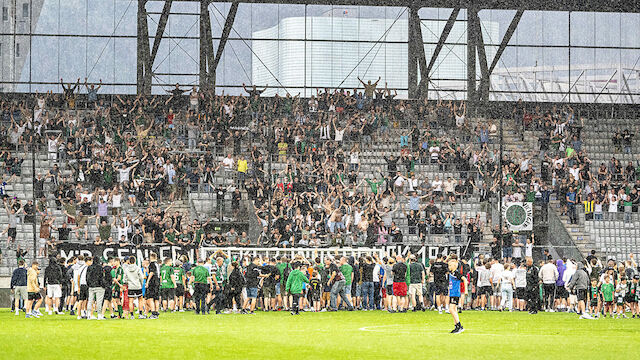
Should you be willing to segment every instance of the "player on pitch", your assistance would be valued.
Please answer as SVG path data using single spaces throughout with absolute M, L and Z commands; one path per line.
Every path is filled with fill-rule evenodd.
M 461 283 L 464 282 L 466 288 L 466 283 L 467 279 L 462 274 L 462 270 L 455 254 L 452 254 L 449 259 L 448 263 L 449 275 L 448 273 L 449 281 L 449 311 L 454 321 L 455 327 L 451 332 L 453 334 L 463 333 L 464 329 L 460 322 L 457 307 L 461 294 Z

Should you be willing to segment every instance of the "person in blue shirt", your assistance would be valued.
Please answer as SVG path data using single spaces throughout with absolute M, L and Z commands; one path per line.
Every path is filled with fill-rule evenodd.
M 454 321 L 455 326 L 451 333 L 456 334 L 465 331 L 460 322 L 458 314 L 457 307 L 461 294 L 461 284 L 464 280 L 466 283 L 466 278 L 462 275 L 461 268 L 458 263 L 457 256 L 453 253 L 448 262 L 448 266 L 449 272 L 448 276 L 449 280 L 449 311 Z

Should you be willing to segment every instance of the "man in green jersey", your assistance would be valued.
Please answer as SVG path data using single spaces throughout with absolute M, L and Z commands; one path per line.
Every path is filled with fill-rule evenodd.
M 348 259 L 343 256 L 340 260 L 339 268 L 345 279 L 345 289 L 346 295 L 350 302 L 353 304 L 351 292 L 352 283 L 354 276 L 353 271 L 353 267 L 348 263 Z
M 160 269 L 160 293 L 162 300 L 162 307 L 165 312 L 167 311 L 167 304 L 171 310 L 175 310 L 174 304 L 175 295 L 175 291 L 176 283 L 174 275 L 174 270 L 172 266 L 172 262 L 171 258 L 165 258 L 162 265 Z
M 123 310 L 121 300 L 121 294 L 123 283 L 122 281 L 124 273 L 120 263 L 120 259 L 116 257 L 113 260 L 111 273 L 112 283 L 112 305 L 111 318 L 116 318 L 114 317 L 122 318 Z M 114 309 L 117 309 L 118 314 L 117 317 L 114 313 Z
M 177 302 L 177 308 L 180 312 L 184 312 L 184 297 L 186 286 L 185 277 L 185 273 L 180 260 L 176 260 L 175 265 L 173 268 L 174 272 L 174 277 L 176 285 L 175 295 Z
M 201 258 L 197 262 L 197 266 L 191 270 L 192 274 L 192 278 L 191 280 L 194 284 L 194 300 L 196 304 L 196 313 L 197 315 L 201 313 L 204 315 L 206 314 L 206 295 L 210 290 L 212 284 L 210 274 L 208 269 L 204 267 L 204 262 Z
M 287 292 L 286 294 L 286 280 L 287 276 L 291 269 L 288 259 L 284 256 L 277 259 L 276 267 L 279 272 L 279 281 L 276 285 L 276 292 L 278 307 L 288 309 L 288 305 L 289 303 L 288 299 L 289 297 Z M 287 269 L 286 274 L 284 273 Z

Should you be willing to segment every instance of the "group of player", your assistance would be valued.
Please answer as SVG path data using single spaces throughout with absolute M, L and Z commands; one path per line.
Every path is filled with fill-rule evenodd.
M 322 264 L 318 258 L 315 264 L 301 257 L 292 260 L 256 257 L 244 259 L 242 266 L 222 252 L 218 252 L 203 260 L 199 260 L 192 266 L 184 266 L 183 262 L 166 257 L 160 265 L 156 254 L 151 253 L 149 258 L 138 263 L 138 259 L 132 256 L 127 259 L 74 256 L 67 260 L 52 258 L 45 270 L 46 297 L 42 298 L 40 291 L 40 266 L 35 260 L 29 269 L 25 269 L 23 260 L 15 271 L 12 280 L 15 297 L 15 312 L 19 315 L 20 301 L 25 301 L 26 318 L 39 318 L 42 314 L 39 309 L 44 300 L 48 315 L 69 313 L 79 319 L 102 320 L 109 311 L 111 318 L 133 319 L 137 313 L 139 319 L 157 319 L 161 311 L 177 311 L 194 310 L 196 314 L 207 314 L 214 308 L 216 313 L 227 312 L 253 313 L 260 298 L 264 299 L 261 309 L 268 311 L 287 309 L 296 315 L 305 307 L 312 311 L 335 311 L 341 306 L 348 310 L 353 310 L 352 298 L 345 289 L 346 279 L 342 271 L 346 263 L 345 256 L 336 262 L 328 256 Z M 456 256 L 452 255 L 447 259 L 448 269 L 448 309 L 454 320 L 454 333 L 464 331 L 457 314 L 457 308 L 468 284 Z M 366 260 L 372 267 L 372 258 Z

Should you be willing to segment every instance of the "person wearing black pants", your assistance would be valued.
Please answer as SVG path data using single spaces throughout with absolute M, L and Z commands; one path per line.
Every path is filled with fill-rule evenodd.
M 530 314 L 537 314 L 539 307 L 539 270 L 533 263 L 532 258 L 528 257 L 526 260 L 526 287 L 525 289 L 526 293 L 527 309 Z
M 199 313 L 205 314 L 206 310 L 206 295 L 208 292 L 209 287 L 207 284 L 199 283 L 194 283 L 194 299 L 196 306 L 196 314 L 201 314 Z
M 245 280 L 243 275 L 236 260 L 231 263 L 232 267 L 232 270 L 229 276 L 228 291 L 229 298 L 228 299 L 229 303 L 228 305 L 231 310 L 233 306 L 234 299 L 238 310 L 242 309 L 243 302 L 242 295 L 242 290 L 245 284 Z
M 199 259 L 195 268 L 193 268 L 192 273 L 194 284 L 194 300 L 196 304 L 196 314 L 206 314 L 206 296 L 209 292 L 212 286 L 212 281 L 210 275 L 209 270 L 203 266 L 204 262 L 202 259 Z

